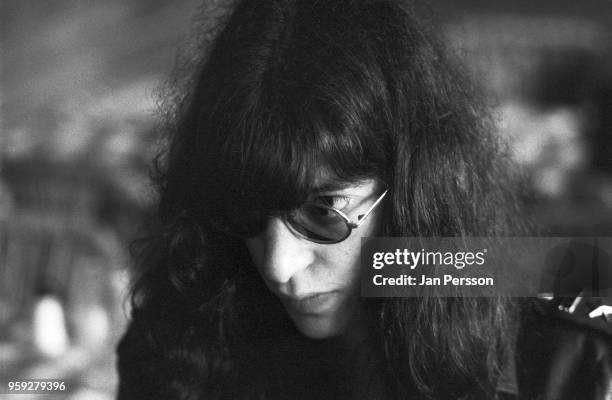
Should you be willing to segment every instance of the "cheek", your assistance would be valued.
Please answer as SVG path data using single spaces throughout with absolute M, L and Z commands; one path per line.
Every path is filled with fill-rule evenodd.
M 352 237 L 346 241 L 336 245 L 337 247 L 328 251 L 325 258 L 330 262 L 328 266 L 333 273 L 336 280 L 341 280 L 352 286 L 353 282 L 358 280 L 360 268 L 360 240 L 359 236 L 355 242 Z
M 377 215 L 372 215 L 373 218 L 352 233 L 344 242 L 331 246 L 327 256 L 327 260 L 333 260 L 333 270 L 337 272 L 334 274 L 352 285 L 356 283 L 359 279 L 361 268 L 361 243 L 362 237 L 369 236 L 373 236 L 378 233 L 380 222 L 380 215 L 378 212 Z

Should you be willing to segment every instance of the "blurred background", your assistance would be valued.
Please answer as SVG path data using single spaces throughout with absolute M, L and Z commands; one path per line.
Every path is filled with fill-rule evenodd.
M 113 399 L 117 381 L 114 351 L 130 310 L 125 302 L 129 261 L 128 244 L 138 233 L 154 201 L 148 179 L 148 169 L 157 139 L 154 124 L 155 90 L 172 69 L 178 46 L 185 41 L 198 0 L 163 1 L 1 0 L 0 11 L 0 381 L 18 378 L 62 378 L 68 386 L 67 399 Z M 431 3 L 449 41 L 490 94 L 498 132 L 510 141 L 513 156 L 526 171 L 535 194 L 530 211 L 545 233 L 559 235 L 612 235 L 612 0 L 560 0 L 520 1 L 436 0 Z

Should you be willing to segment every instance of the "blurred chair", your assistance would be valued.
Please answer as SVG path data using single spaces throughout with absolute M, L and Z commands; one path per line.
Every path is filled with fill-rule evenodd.
M 116 382 L 113 351 L 116 339 L 125 326 L 125 314 L 122 309 L 122 296 L 116 284 L 118 276 L 125 272 L 125 252 L 113 232 L 88 224 L 78 225 L 50 215 L 36 215 L 31 212 L 13 216 L 0 222 L 0 345 L 6 357 L 0 379 L 38 377 L 66 379 L 74 389 L 89 388 L 101 389 L 113 394 Z

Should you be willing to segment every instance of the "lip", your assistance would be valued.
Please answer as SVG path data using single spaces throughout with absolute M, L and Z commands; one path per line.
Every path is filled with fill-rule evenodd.
M 332 308 L 335 303 L 338 296 L 338 291 L 330 291 L 328 292 L 320 292 L 298 297 L 290 296 L 281 296 L 282 303 L 290 310 L 300 314 L 309 315 L 317 315 L 322 314 Z

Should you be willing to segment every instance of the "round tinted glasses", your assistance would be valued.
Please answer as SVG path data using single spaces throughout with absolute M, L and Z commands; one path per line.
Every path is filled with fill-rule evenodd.
M 388 188 L 376 200 L 365 213 L 359 215 L 357 220 L 353 221 L 343 212 L 330 206 L 316 203 L 306 203 L 283 216 L 284 220 L 288 227 L 297 234 L 306 239 L 317 243 L 326 244 L 333 244 L 338 243 L 348 238 L 353 230 L 358 228 L 381 202 L 388 192 Z

